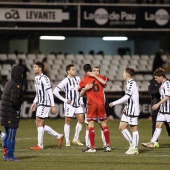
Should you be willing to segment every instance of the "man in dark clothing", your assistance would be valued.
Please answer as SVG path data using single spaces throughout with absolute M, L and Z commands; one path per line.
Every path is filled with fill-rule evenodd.
M 16 136 L 17 129 L 19 125 L 20 117 L 20 110 L 22 102 L 22 86 L 23 74 L 24 70 L 22 67 L 18 66 L 14 66 L 11 72 L 11 78 L 5 85 L 2 94 L 1 98 L 0 113 L 1 121 L 1 125 L 5 127 L 6 135 L 4 141 L 4 154 L 3 158 L 4 160 L 13 161 L 20 161 L 14 157 L 15 138 Z
M 25 64 L 24 60 L 20 59 L 19 58 L 19 62 L 18 66 L 20 66 L 24 68 L 23 77 L 23 92 L 26 93 L 27 91 L 28 86 L 27 77 L 27 72 L 29 72 L 30 71 L 26 65 Z
M 158 83 L 154 78 L 152 79 L 147 83 L 149 84 L 148 87 L 148 91 L 151 96 L 151 109 L 152 107 L 152 106 L 160 101 L 160 96 L 159 89 L 162 83 Z M 152 137 L 156 128 L 156 121 L 159 109 L 158 107 L 156 110 L 151 110 L 152 124 Z M 169 126 L 167 122 L 164 122 L 167 131 L 170 138 L 170 130 Z M 157 148 L 159 147 L 159 144 L 157 140 L 154 144 L 154 147 Z
M 166 63 L 162 58 L 162 56 L 164 53 L 163 49 L 160 49 L 156 52 L 155 57 L 153 62 L 153 66 L 152 71 L 153 72 L 159 67 L 164 67 L 162 66 Z

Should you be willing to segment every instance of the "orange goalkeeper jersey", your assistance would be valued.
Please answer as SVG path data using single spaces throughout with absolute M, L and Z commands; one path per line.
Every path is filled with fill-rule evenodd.
M 83 88 L 88 84 L 93 84 L 93 85 L 92 89 L 91 89 L 87 91 L 86 90 L 87 99 L 87 103 L 90 104 L 105 104 L 105 97 L 103 85 L 95 78 L 90 76 L 85 76 L 81 81 L 79 85 L 81 89 L 82 88 Z M 97 75 L 101 78 L 106 81 L 108 81 L 108 78 L 106 77 L 100 76 L 102 75 Z

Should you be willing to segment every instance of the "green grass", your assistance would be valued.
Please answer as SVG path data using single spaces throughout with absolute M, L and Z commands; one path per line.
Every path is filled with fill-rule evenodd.
M 121 134 L 118 129 L 119 124 L 119 120 L 108 121 L 110 131 L 112 152 L 110 153 L 103 152 L 100 131 L 98 124 L 95 125 L 95 139 L 97 151 L 96 153 L 83 153 L 84 146 L 71 145 L 71 147 L 65 147 L 65 139 L 63 145 L 60 149 L 57 148 L 57 144 L 56 139 L 48 134 L 45 134 L 44 139 L 44 150 L 38 151 L 32 151 L 27 148 L 36 144 L 37 144 L 37 131 L 35 125 L 35 120 L 21 120 L 19 129 L 18 129 L 16 141 L 15 156 L 21 160 L 21 162 L 9 162 L 0 160 L 0 170 L 8 170 L 6 169 L 15 170 L 70 170 L 90 169 L 95 170 L 135 170 L 139 169 L 150 170 L 166 170 L 170 168 L 170 141 L 164 126 L 162 132 L 162 133 L 159 139 L 160 148 L 151 150 L 152 149 L 143 148 L 140 143 L 149 141 L 151 136 L 151 121 L 147 120 L 139 120 L 139 135 L 140 133 L 139 149 L 140 155 L 126 155 L 124 154 L 128 147 L 128 143 Z M 49 125 L 57 131 L 63 134 L 64 119 L 58 119 L 56 120 L 47 120 L 45 124 Z M 76 120 L 73 120 L 71 126 L 71 140 L 73 139 L 74 131 L 76 123 Z M 85 126 L 84 126 L 80 136 L 80 140 L 84 142 L 85 130 Z M 3 149 L 0 149 L 1 157 L 3 156 Z

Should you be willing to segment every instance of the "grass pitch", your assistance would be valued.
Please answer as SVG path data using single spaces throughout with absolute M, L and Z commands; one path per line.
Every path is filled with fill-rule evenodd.
M 20 162 L 9 162 L 0 160 L 0 170 L 48 170 L 88 170 L 143 170 L 169 170 L 170 166 L 170 139 L 167 134 L 166 130 L 164 126 L 163 127 L 162 133 L 159 139 L 160 148 L 154 149 L 149 149 L 141 147 L 141 143 L 150 141 L 151 135 L 151 120 L 139 120 L 139 132 L 140 136 L 139 147 L 139 155 L 126 155 L 124 154 L 128 147 L 128 142 L 124 138 L 121 133 L 118 129 L 119 124 L 119 120 L 108 121 L 108 125 L 110 130 L 112 152 L 103 152 L 100 131 L 98 124 L 95 124 L 95 143 L 97 151 L 96 153 L 85 153 L 81 151 L 86 147 L 82 146 L 71 145 L 71 147 L 65 147 L 65 139 L 63 145 L 59 150 L 57 147 L 57 142 L 55 138 L 46 133 L 44 137 L 44 150 L 36 151 L 29 150 L 28 148 L 33 145 L 37 144 L 37 131 L 35 125 L 35 120 L 31 119 L 32 120 L 21 120 L 19 129 L 18 130 L 16 139 L 15 156 L 22 161 Z M 50 126 L 60 133 L 63 133 L 64 119 L 60 119 L 54 120 L 46 120 L 46 124 Z M 76 120 L 73 120 L 71 126 L 71 140 L 73 139 L 76 122 Z M 85 142 L 84 138 L 85 134 L 85 124 L 80 135 L 80 141 Z M 0 148 L 1 158 L 3 155 L 3 150 L 4 149 Z

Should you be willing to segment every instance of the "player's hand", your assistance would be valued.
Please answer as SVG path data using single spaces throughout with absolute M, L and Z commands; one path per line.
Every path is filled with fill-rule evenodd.
M 97 75 L 91 72 L 87 72 L 87 76 L 88 75 L 92 77 L 95 77 Z
M 31 111 L 35 111 L 37 106 L 36 103 L 33 103 L 31 106 Z
M 109 107 L 113 107 L 114 105 L 114 103 L 112 101 L 110 104 L 109 102 Z
M 92 88 L 93 86 L 93 84 L 88 84 L 90 83 L 86 84 L 86 85 L 84 89 L 86 91 Z
M 152 110 L 156 110 L 159 106 L 159 104 L 155 104 L 154 106 L 153 104 Z
M 126 111 L 126 106 L 122 111 L 122 113 L 125 113 Z
M 51 109 L 51 113 L 53 114 L 57 113 L 57 109 L 56 106 L 52 106 Z
M 83 102 L 81 105 L 83 108 L 85 106 Z
M 67 104 L 71 104 L 71 100 L 68 99 L 67 102 Z

